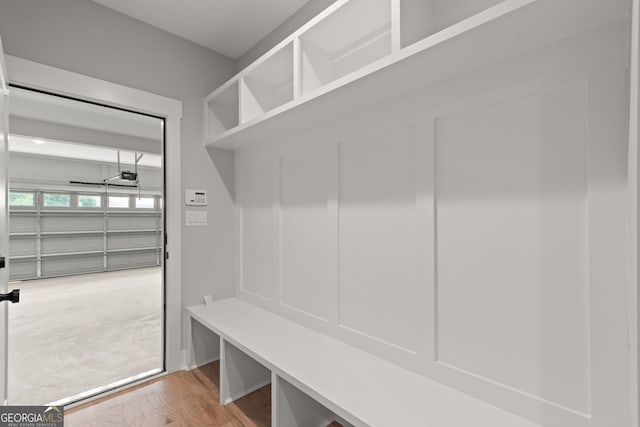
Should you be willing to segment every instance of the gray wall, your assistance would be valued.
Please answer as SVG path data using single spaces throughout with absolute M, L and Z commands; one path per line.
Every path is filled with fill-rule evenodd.
M 6 53 L 34 61 L 177 99 L 183 101 L 183 115 L 181 136 L 182 148 L 182 188 L 205 188 L 209 194 L 209 226 L 205 229 L 184 228 L 182 250 L 182 293 L 184 305 L 192 305 L 199 302 L 204 294 L 221 297 L 233 295 L 234 270 L 233 265 L 233 191 L 233 153 L 219 151 L 209 154 L 203 147 L 202 98 L 233 75 L 236 63 L 231 59 L 87 0 L 0 0 L 0 32 Z
M 258 43 L 238 59 L 236 66 L 236 71 L 240 71 L 280 42 L 307 22 L 336 1 L 337 0 L 310 0 L 310 1 Z

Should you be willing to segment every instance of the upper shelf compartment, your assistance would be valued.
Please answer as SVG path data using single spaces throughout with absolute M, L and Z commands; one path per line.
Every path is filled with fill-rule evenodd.
M 400 22 L 399 31 L 401 47 L 406 47 L 427 37 L 503 2 L 503 0 L 475 0 L 471 1 L 463 0 L 400 0 L 399 7 Z
M 255 67 L 244 77 L 240 78 L 240 122 L 245 123 L 268 112 L 281 105 L 293 100 L 293 43 L 290 43 Z
M 629 15 L 631 0 L 338 0 L 328 8 L 206 98 L 206 146 L 236 150 L 251 144 L 266 143 L 363 108 L 367 108 L 440 81 L 606 23 Z
M 215 92 L 205 99 L 205 107 L 206 139 L 214 138 L 218 135 L 239 125 L 239 115 L 238 82 L 234 81 Z
M 306 95 L 341 77 L 375 62 L 391 53 L 391 4 L 389 0 L 351 0 L 335 12 L 313 26 L 300 36 L 301 56 L 302 94 Z

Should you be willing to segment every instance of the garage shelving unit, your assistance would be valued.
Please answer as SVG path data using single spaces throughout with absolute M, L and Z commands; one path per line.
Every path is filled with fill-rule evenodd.
M 162 230 L 163 224 L 160 197 L 146 195 L 154 198 L 154 208 L 108 208 L 104 199 L 100 208 L 71 209 L 67 208 L 44 208 L 37 202 L 30 208 L 19 207 L 10 209 L 10 280 L 21 280 L 43 278 L 162 265 Z M 42 200 L 38 191 L 28 190 L 35 193 L 35 200 Z M 132 200 L 138 195 L 126 195 Z

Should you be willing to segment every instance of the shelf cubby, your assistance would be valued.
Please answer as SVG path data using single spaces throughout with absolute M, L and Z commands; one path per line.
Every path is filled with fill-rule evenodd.
M 345 427 L 354 427 L 349 423 L 317 401 L 281 377 L 274 375 L 272 384 L 273 402 L 277 409 L 273 412 L 275 418 L 273 424 L 282 427 L 324 427 L 330 425 L 339 425 Z
M 220 360 L 221 339 L 219 335 L 214 332 L 192 317 L 191 316 L 189 325 L 190 331 L 188 335 L 190 338 L 190 345 L 187 351 L 187 362 L 189 368 L 194 368 L 216 361 Z M 217 381 L 219 387 L 219 378 Z
M 400 0 L 400 46 L 404 48 L 429 36 L 467 19 L 504 1 L 504 0 L 422 0 Z
M 239 90 L 238 81 L 236 80 L 214 92 L 209 97 L 205 99 L 206 127 L 207 138 L 211 138 L 239 125 Z
M 281 50 L 265 59 L 265 61 L 260 63 L 245 76 L 240 79 L 240 123 L 245 123 L 270 111 L 288 102 L 293 100 L 294 94 L 293 58 L 294 56 L 292 42 L 284 46 Z
M 271 383 L 271 371 L 260 363 L 232 344 L 223 338 L 221 341 L 220 388 L 220 403 L 224 405 L 228 404 Z
M 321 21 L 300 36 L 301 58 L 301 82 L 303 95 L 310 93 L 338 79 L 377 61 L 391 53 L 391 4 L 389 0 L 353 0 L 344 4 L 338 10 Z

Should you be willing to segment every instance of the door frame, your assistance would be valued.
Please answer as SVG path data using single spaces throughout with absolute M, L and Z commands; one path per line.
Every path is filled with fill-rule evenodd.
M 0 185 L 3 185 L 0 189 L 0 208 L 5 211 L 0 213 L 0 232 L 5 233 L 5 239 L 0 244 L 0 254 L 9 260 L 8 235 L 8 126 L 8 76 L 2 43 L 0 38 Z M 8 384 L 8 308 L 4 302 L 0 308 L 0 405 L 7 405 Z M 8 287 L 9 273 L 9 267 L 8 262 L 4 269 L 0 271 L 0 292 L 6 292 Z
M 181 292 L 181 226 L 182 222 L 181 185 L 180 137 L 182 113 L 182 102 L 177 100 L 80 74 L 38 63 L 9 55 L 5 55 L 8 72 L 9 83 L 92 102 L 162 117 L 165 121 L 165 199 L 164 203 L 165 221 L 167 239 L 165 249 L 170 256 L 165 258 L 165 343 L 165 371 L 169 373 L 185 368 L 181 340 L 182 319 Z
M 629 350 L 631 377 L 630 392 L 632 415 L 631 413 L 632 426 L 640 426 L 640 297 L 640 0 L 633 0 L 631 12 L 629 81 L 629 140 L 628 151 L 629 213 L 629 280 Z

